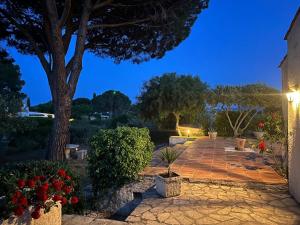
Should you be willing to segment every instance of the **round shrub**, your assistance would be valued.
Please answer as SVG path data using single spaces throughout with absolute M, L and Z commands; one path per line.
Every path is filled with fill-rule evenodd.
M 100 130 L 90 141 L 91 149 L 89 152 L 88 163 L 89 173 L 92 180 L 95 195 L 101 194 L 106 190 L 110 188 L 114 188 L 122 186 L 124 184 L 137 178 L 138 173 L 149 163 L 152 157 L 152 153 L 155 145 L 151 142 L 148 129 L 143 128 L 119 127 L 115 129 Z

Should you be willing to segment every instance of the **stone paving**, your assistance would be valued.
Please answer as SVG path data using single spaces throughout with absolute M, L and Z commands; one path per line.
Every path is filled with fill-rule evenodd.
M 184 183 L 182 186 L 182 196 L 166 199 L 158 197 L 154 197 L 146 199 L 133 211 L 126 221 L 130 224 L 159 224 L 163 225 L 168 224 L 196 224 L 251 225 L 269 224 L 272 225 L 276 224 L 295 225 L 300 224 L 300 207 L 290 196 L 285 187 L 259 188 L 239 187 L 223 185 L 196 183 Z
M 285 184 L 286 180 L 276 173 L 274 169 L 270 166 L 273 162 L 271 158 L 263 157 L 257 153 L 237 152 L 225 152 L 224 147 L 234 146 L 234 139 L 229 139 L 219 138 L 214 142 L 207 137 L 201 137 L 192 143 L 179 157 L 172 165 L 172 170 L 178 173 L 184 178 L 191 180 L 206 181 L 211 181 L 242 182 L 249 182 L 269 184 Z M 142 175 L 156 175 L 166 170 L 165 168 L 159 165 L 160 166 L 154 166 L 148 167 L 143 171 Z

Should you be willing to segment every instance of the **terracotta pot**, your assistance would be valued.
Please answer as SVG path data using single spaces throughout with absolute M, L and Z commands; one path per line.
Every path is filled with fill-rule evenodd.
M 258 132 L 253 132 L 253 133 L 256 138 L 256 139 L 261 140 L 263 138 L 264 134 L 264 132 L 260 132 L 256 131 Z
M 213 140 L 216 140 L 217 136 L 217 132 L 208 132 L 209 138 Z
M 236 146 L 238 150 L 244 150 L 245 148 L 246 139 L 240 138 L 236 138 Z
M 55 206 L 51 207 L 51 210 L 45 214 L 44 214 L 43 210 L 40 211 L 41 215 L 40 219 L 35 219 L 31 218 L 30 211 L 26 211 L 22 217 L 11 216 L 9 219 L 2 221 L 0 219 L 0 224 L 3 225 L 61 225 L 62 223 L 62 219 L 61 204 L 57 203 L 57 207 Z
M 175 176 L 170 177 L 166 177 L 166 174 L 162 174 L 157 176 L 155 180 L 156 186 L 156 190 L 158 194 L 166 198 L 168 197 L 172 197 L 177 196 L 181 194 L 181 178 L 178 174 L 174 173 L 172 174 Z

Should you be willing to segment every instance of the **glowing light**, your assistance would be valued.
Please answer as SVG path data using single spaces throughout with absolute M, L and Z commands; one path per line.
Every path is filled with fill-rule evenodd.
M 298 91 L 292 91 L 294 92 L 290 92 L 286 93 L 287 99 L 289 102 L 292 102 L 297 105 L 300 103 L 300 92 Z
M 188 128 L 187 132 L 189 138 L 190 135 L 190 130 Z
M 69 121 L 71 122 L 75 120 L 74 118 L 70 118 Z

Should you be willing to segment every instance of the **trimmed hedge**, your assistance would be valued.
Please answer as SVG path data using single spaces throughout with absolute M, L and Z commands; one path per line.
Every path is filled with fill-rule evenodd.
M 93 184 L 94 194 L 98 195 L 103 193 L 110 188 L 116 188 L 137 178 L 139 172 L 149 163 L 152 158 L 152 153 L 155 145 L 151 141 L 148 129 L 144 128 L 119 127 L 115 129 L 98 130 L 100 131 L 90 140 L 91 150 L 89 151 L 88 162 L 88 167 L 90 176 Z

